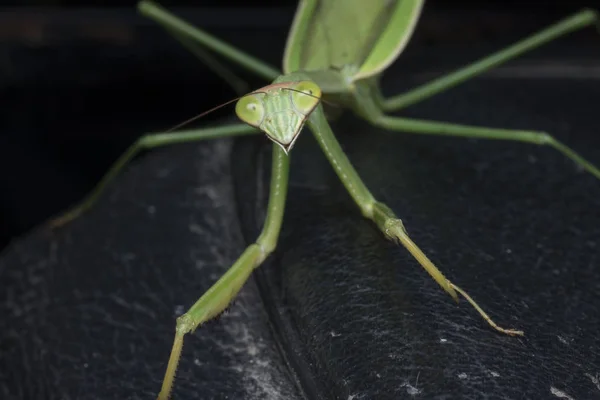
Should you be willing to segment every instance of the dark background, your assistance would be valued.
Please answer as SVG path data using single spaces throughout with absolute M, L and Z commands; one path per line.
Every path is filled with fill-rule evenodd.
M 232 90 L 188 54 L 151 22 L 136 14 L 134 1 L 110 1 L 24 1 L 2 2 L 6 7 L 0 9 L 0 203 L 0 250 L 11 240 L 74 202 L 89 190 L 116 157 L 140 134 L 157 126 L 169 127 L 236 95 Z M 505 45 L 585 6 L 600 6 L 598 1 L 558 1 L 532 2 L 503 1 L 428 1 L 417 35 L 396 67 L 410 72 L 412 49 L 421 46 L 438 46 L 441 53 L 493 42 Z M 164 1 L 160 3 L 197 24 L 275 65 L 279 65 L 287 30 L 295 8 L 295 1 Z M 231 109 L 223 109 L 205 120 L 215 120 L 231 114 Z M 578 34 L 582 40 L 595 40 L 593 29 Z M 241 72 L 254 86 L 263 83 Z M 149 121 L 147 127 L 135 122 L 145 120 Z M 443 55 L 434 62 L 444 65 Z
M 367 373 L 375 362 L 384 366 L 393 383 L 398 376 L 411 376 L 430 392 L 477 393 L 491 382 L 438 378 L 489 363 L 502 372 L 503 386 L 492 388 L 515 398 L 538 398 L 556 383 L 568 393 L 597 393 L 586 373 L 596 373 L 598 281 L 594 245 L 597 231 L 595 179 L 582 174 L 574 181 L 572 164 L 551 150 L 511 143 L 480 143 L 476 148 L 454 139 L 379 135 L 377 141 L 351 133 L 351 118 L 338 132 L 350 133 L 341 139 L 364 179 L 392 208 L 410 217 L 410 232 L 420 244 L 426 238 L 440 264 L 460 268 L 460 282 L 502 323 L 524 329 L 529 336 L 522 342 L 492 334 L 467 306 L 457 307 L 418 269 L 398 269 L 407 254 L 388 243 L 348 205 L 355 219 L 346 219 L 337 196 L 351 203 L 321 156 L 307 151 L 297 152 L 301 164 L 312 168 L 293 168 L 296 183 L 325 181 L 328 191 L 293 189 L 277 257 L 258 272 L 232 310 L 244 319 L 248 315 L 248 331 L 267 338 L 274 331 L 281 346 L 306 350 L 295 357 L 295 362 L 325 361 L 297 378 L 333 386 L 343 382 L 378 390 Z M 248 153 L 231 162 L 237 197 L 219 196 L 228 213 L 213 207 L 225 222 L 207 231 L 201 245 L 193 234 L 184 235 L 188 218 L 207 214 L 206 204 L 183 201 L 201 174 L 220 182 L 229 176 L 211 173 L 213 167 L 193 145 L 156 153 L 131 168 L 118 186 L 127 201 L 115 203 L 104 198 L 104 205 L 49 241 L 40 231 L 13 245 L 3 256 L 1 287 L 9 301 L 2 302 L 2 370 L 9 387 L 24 393 L 57 393 L 56 399 L 78 392 L 106 398 L 154 395 L 171 341 L 175 305 L 190 304 L 221 270 L 223 259 L 239 250 L 222 226 L 253 227 L 252 184 L 257 163 L 250 143 L 237 144 Z M 4 244 L 82 197 L 130 143 L 141 133 L 167 128 L 235 96 L 233 91 L 151 22 L 119 2 L 120 8 L 94 7 L 14 7 L 0 12 L 0 72 L 2 77 L 0 131 L 0 217 Z M 455 2 L 429 1 L 415 37 L 382 85 L 393 92 L 485 55 L 570 14 L 590 2 L 535 2 Z M 406 115 L 554 130 L 598 164 L 594 84 L 563 73 L 563 79 L 480 79 L 434 99 L 423 107 L 405 110 Z M 278 66 L 294 5 L 257 3 L 193 1 L 208 8 L 190 8 L 179 2 L 164 3 L 169 9 L 231 43 Z M 199 332 L 182 361 L 180 393 L 225 393 L 223 386 L 235 381 L 214 371 L 232 355 L 217 353 L 213 341 L 222 341 L 234 318 L 224 319 L 212 330 Z M 529 54 L 513 64 L 527 68 L 528 59 L 538 72 L 553 64 L 584 66 L 588 56 L 596 65 L 600 36 L 592 29 L 586 29 Z M 134 218 L 157 199 L 163 219 Z M 123 305 L 150 304 L 157 313 L 123 312 Z M 160 179 L 159 170 L 169 163 L 187 174 Z M 366 304 L 370 311 L 367 325 L 350 311 Z M 345 329 L 332 348 L 327 327 Z M 233 113 L 225 108 L 200 122 L 217 121 Z M 197 272 L 196 259 L 216 268 Z M 348 369 L 354 356 L 366 370 Z M 136 330 L 124 328 L 106 315 L 131 324 Z M 401 357 L 387 365 L 389 348 Z M 542 160 L 530 169 L 530 152 Z M 244 74 L 254 88 L 264 82 Z M 408 158 L 396 157 L 395 149 L 403 149 Z M 363 283 L 373 291 L 354 292 Z M 196 369 L 195 359 L 211 361 Z M 440 167 L 449 171 L 435 179 Z M 440 345 L 438 332 L 449 341 Z

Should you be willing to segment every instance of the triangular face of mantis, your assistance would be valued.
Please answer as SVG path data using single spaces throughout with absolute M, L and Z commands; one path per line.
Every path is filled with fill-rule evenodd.
M 291 150 L 307 118 L 320 102 L 321 90 L 318 85 L 311 81 L 301 81 L 297 82 L 284 82 L 271 84 L 255 91 L 241 98 L 236 105 L 236 114 L 242 121 L 263 131 L 270 139 L 276 143 L 287 153 Z

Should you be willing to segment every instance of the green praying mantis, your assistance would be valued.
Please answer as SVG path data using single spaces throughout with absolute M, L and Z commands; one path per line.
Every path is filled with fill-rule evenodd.
M 568 33 L 598 22 L 598 15 L 594 11 L 584 10 L 549 27 L 509 47 L 447 75 L 402 94 L 385 99 L 379 88 L 379 77 L 400 55 L 411 37 L 423 8 L 424 0 L 301 0 L 292 23 L 283 59 L 283 73 L 183 21 L 150 1 L 140 1 L 138 11 L 154 20 L 188 47 L 200 51 L 206 47 L 272 83 L 236 99 L 236 114 L 242 122 L 211 128 L 146 135 L 137 140 L 116 162 L 92 192 L 77 206 L 51 222 L 53 226 L 64 225 L 90 208 L 106 186 L 140 150 L 177 143 L 253 134 L 263 132 L 273 143 L 271 183 L 266 218 L 263 228 L 255 243 L 249 245 L 227 272 L 184 314 L 177 319 L 175 337 L 162 386 L 158 399 L 165 400 L 170 396 L 185 335 L 221 313 L 238 293 L 254 270 L 275 250 L 283 219 L 288 181 L 289 154 L 305 125 L 310 129 L 326 157 L 364 217 L 370 219 L 388 239 L 402 244 L 442 288 L 457 301 L 460 293 L 494 329 L 509 335 L 523 335 L 522 331 L 502 328 L 496 324 L 466 292 L 446 278 L 411 239 L 402 222 L 389 207 L 375 198 L 362 181 L 336 139 L 325 115 L 323 102 L 333 103 L 349 109 L 375 126 L 397 132 L 515 141 L 551 146 L 600 179 L 600 170 L 568 147 L 544 132 L 510 130 L 404 118 L 388 114 L 431 97 L 508 60 Z

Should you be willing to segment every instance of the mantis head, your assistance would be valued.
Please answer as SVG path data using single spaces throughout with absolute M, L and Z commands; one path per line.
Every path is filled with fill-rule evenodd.
M 320 102 L 322 93 L 318 85 L 311 81 L 301 81 L 297 82 L 288 82 L 276 83 L 266 86 L 243 97 L 236 103 L 236 114 L 242 121 L 263 131 L 270 139 L 276 143 L 287 153 L 291 150 L 306 120 Z

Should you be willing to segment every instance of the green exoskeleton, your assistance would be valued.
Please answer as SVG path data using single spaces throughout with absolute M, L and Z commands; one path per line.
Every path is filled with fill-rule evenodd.
M 447 293 L 457 300 L 459 293 L 469 301 L 493 328 L 501 332 L 512 335 L 523 335 L 521 331 L 501 328 L 461 289 L 446 278 L 410 238 L 402 222 L 389 207 L 377 200 L 364 184 L 337 141 L 323 111 L 323 100 L 348 108 L 375 126 L 398 132 L 517 141 L 552 146 L 599 179 L 600 170 L 546 132 L 518 131 L 405 118 L 388 114 L 431 97 L 489 69 L 565 34 L 597 22 L 599 17 L 594 11 L 584 10 L 530 37 L 454 72 L 402 94 L 384 99 L 378 85 L 380 75 L 402 53 L 416 26 L 424 0 L 300 0 L 290 32 L 283 59 L 283 73 L 177 18 L 150 1 L 139 2 L 140 12 L 156 21 L 191 50 L 205 58 L 204 48 L 208 48 L 253 72 L 271 83 L 240 98 L 236 105 L 236 113 L 243 122 L 212 128 L 143 136 L 119 159 L 91 194 L 79 205 L 52 222 L 56 226 L 68 222 L 90 207 L 106 185 L 138 151 L 164 145 L 213 138 L 252 134 L 263 132 L 273 141 L 272 172 L 266 221 L 258 239 L 246 249 L 233 265 L 186 313 L 177 319 L 175 338 L 159 398 L 165 400 L 170 395 L 185 335 L 221 313 L 238 293 L 253 271 L 275 250 L 283 218 L 288 180 L 289 154 L 304 125 L 309 128 L 363 216 L 373 221 L 386 237 L 403 245 Z

